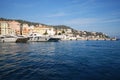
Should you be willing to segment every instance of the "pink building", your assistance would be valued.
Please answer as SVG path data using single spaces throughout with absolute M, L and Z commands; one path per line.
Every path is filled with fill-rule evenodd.
M 22 35 L 27 35 L 25 36 L 29 35 L 30 31 L 30 26 L 29 28 L 28 24 L 23 24 L 22 27 Z
M 8 21 L 9 27 L 11 28 L 11 32 L 16 35 L 20 35 L 20 23 L 15 21 Z

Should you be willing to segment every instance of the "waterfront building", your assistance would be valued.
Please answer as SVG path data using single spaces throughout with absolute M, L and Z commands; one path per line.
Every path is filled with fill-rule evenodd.
M 22 26 L 22 35 L 26 35 L 25 36 L 29 35 L 30 27 L 29 28 L 28 24 L 22 24 L 21 28 Z
M 10 29 L 10 33 L 13 35 L 20 35 L 20 23 L 15 21 L 8 21 L 8 22 Z
M 43 35 L 55 35 L 55 33 L 54 28 L 45 26 L 36 26 L 38 27 L 33 27 L 35 28 L 30 30 L 34 33 L 37 33 Z
M 72 30 L 70 29 L 56 29 L 55 31 L 56 33 L 54 34 L 59 35 L 64 35 L 62 34 L 67 35 L 72 33 Z
M 66 33 L 72 33 L 72 29 L 66 29 Z
M 4 21 L 0 21 L 0 35 L 8 35 L 9 33 L 9 27 L 8 23 Z
M 34 33 L 34 26 L 32 25 L 30 26 L 29 27 L 29 33 L 27 34 L 31 34 Z
M 50 27 L 49 26 L 49 30 L 48 28 L 47 31 L 48 35 L 55 35 L 56 30 L 55 32 L 54 28 Z

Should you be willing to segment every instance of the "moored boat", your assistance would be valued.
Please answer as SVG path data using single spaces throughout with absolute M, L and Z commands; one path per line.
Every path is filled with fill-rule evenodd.
M 28 41 L 31 42 L 45 42 L 49 40 L 49 37 L 48 36 L 44 36 L 37 33 L 33 33 L 28 36 Z
M 56 38 L 44 35 L 34 34 L 36 33 L 32 34 L 29 36 L 28 37 L 28 41 L 31 42 L 56 42 L 60 40 L 60 38 Z
M 0 36 L 0 42 L 4 43 L 5 42 L 16 42 L 17 38 L 16 36 L 6 35 L 2 36 Z
M 49 40 L 49 38 L 40 36 L 29 36 L 28 39 L 28 41 L 33 42 L 44 42 Z
M 17 36 L 16 44 L 17 43 L 26 43 L 28 41 L 28 37 L 22 36 Z
M 57 42 L 62 39 L 58 38 L 51 38 L 53 37 L 49 38 L 48 42 L 49 41 L 50 42 Z

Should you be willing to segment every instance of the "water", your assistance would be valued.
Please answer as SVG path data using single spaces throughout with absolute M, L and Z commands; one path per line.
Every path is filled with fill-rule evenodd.
M 62 41 L 60 42 L 44 42 L 24 43 L 0 43 L 0 80 L 120 80 L 120 41 Z

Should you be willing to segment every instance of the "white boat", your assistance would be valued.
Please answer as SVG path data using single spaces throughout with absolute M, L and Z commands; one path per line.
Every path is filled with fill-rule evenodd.
M 30 34 L 32 35 L 28 36 L 28 41 L 33 42 L 53 42 L 54 41 L 55 42 L 61 40 L 58 38 L 54 38 L 49 36 L 41 35 L 34 33 L 35 34 Z
M 48 41 L 49 39 L 50 38 L 39 36 L 29 36 L 28 39 L 30 40 L 27 40 L 33 42 L 37 42 Z
M 0 36 L 0 42 L 4 42 L 2 43 L 7 42 L 16 42 L 17 38 L 18 37 L 14 36 L 4 35 L 5 36 Z

